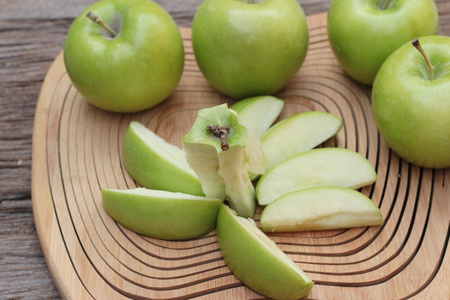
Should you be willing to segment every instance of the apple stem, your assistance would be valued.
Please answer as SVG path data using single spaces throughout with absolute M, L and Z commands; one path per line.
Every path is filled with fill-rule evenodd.
M 224 151 L 229 149 L 229 145 L 227 141 L 228 140 L 228 136 L 230 131 L 230 127 L 226 126 L 219 127 L 216 125 L 208 125 L 207 127 L 207 131 L 211 132 L 213 135 L 221 139 L 221 149 L 224 150 Z
M 108 31 L 112 36 L 114 38 L 118 35 L 110 26 L 105 23 L 101 19 L 98 15 L 91 11 L 89 11 L 86 15 L 90 20 L 98 24 Z
M 383 10 L 387 9 L 389 5 L 392 1 L 393 0 L 388 0 L 386 1 L 385 1 L 381 9 L 382 10 Z
M 421 53 L 425 60 L 428 66 L 430 74 L 430 79 L 433 80 L 434 76 L 434 69 L 426 53 L 423 49 L 420 43 L 418 38 L 414 38 L 412 42 L 413 46 Z

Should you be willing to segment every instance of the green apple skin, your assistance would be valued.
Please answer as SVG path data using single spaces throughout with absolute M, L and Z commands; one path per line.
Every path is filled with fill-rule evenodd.
M 240 217 L 230 208 L 223 204 L 220 209 L 217 219 L 217 226 L 216 230 L 218 239 L 219 247 L 225 262 L 234 275 L 248 287 L 262 295 L 274 299 L 299 299 L 309 295 L 314 283 L 275 243 L 260 230 L 256 226 L 254 220 Z
M 206 0 L 199 7 L 194 18 L 192 26 L 192 40 L 195 57 L 200 70 L 212 86 L 221 93 L 238 100 L 249 97 L 261 95 L 272 95 L 281 89 L 290 81 L 300 68 L 306 56 L 309 40 L 308 28 L 304 12 L 296 0 L 260 0 L 253 3 L 243 0 Z
M 266 166 L 268 169 L 278 164 L 283 161 L 303 152 L 310 150 L 324 142 L 328 139 L 336 134 L 343 126 L 343 121 L 338 117 L 328 112 L 314 111 L 298 113 L 280 121 L 266 131 L 262 138 L 262 146 L 267 162 Z
M 287 194 L 274 201 L 265 207 L 262 213 L 260 222 L 263 231 L 268 232 L 289 232 L 313 230 L 328 230 L 357 227 L 376 226 L 383 224 L 383 217 L 380 210 L 373 201 L 361 193 L 352 189 L 334 186 L 322 186 L 304 189 Z
M 291 158 L 284 161 L 268 170 L 259 180 L 256 187 L 256 197 L 260 205 L 266 205 L 274 201 L 280 197 L 294 191 L 317 186 L 338 186 L 356 189 L 374 183 L 377 178 L 376 171 L 367 159 L 357 152 L 343 148 L 316 148 L 296 155 Z
M 380 9 L 387 0 L 333 0 L 330 4 L 328 14 L 328 36 L 331 47 L 338 61 L 342 67 L 353 79 L 367 85 L 371 85 L 381 65 L 390 54 L 406 42 L 416 37 L 436 34 L 438 29 L 438 13 L 434 0 L 392 0 L 387 9 Z
M 170 144 L 137 121 L 131 121 L 123 142 L 122 158 L 125 168 L 132 178 L 141 186 L 150 189 L 154 189 L 185 193 L 200 196 L 204 195 L 200 181 L 193 170 L 189 166 L 186 160 L 185 153 L 179 148 L 174 145 Z
M 449 99 L 450 91 L 450 37 L 444 36 L 427 36 L 420 39 L 420 43 L 434 67 L 434 79 L 430 80 L 429 70 L 424 58 L 416 48 L 409 42 L 397 50 L 385 61 L 376 77 L 372 91 L 372 108 L 379 131 L 392 149 L 405 160 L 418 166 L 432 168 L 445 168 L 450 167 L 450 103 Z
M 184 65 L 184 47 L 178 27 L 168 12 L 154 2 L 146 0 L 104 0 L 93 4 L 77 17 L 68 32 L 64 47 L 64 61 L 69 76 L 76 88 L 84 98 L 94 105 L 105 110 L 116 112 L 135 112 L 150 108 L 163 101 L 175 90 L 181 77 Z M 114 39 L 99 25 L 91 21 L 86 15 L 88 11 L 92 11 L 119 33 Z
M 155 238 L 169 240 L 185 240 L 200 237 L 210 232 L 215 228 L 218 213 L 223 201 L 222 199 L 207 198 L 180 193 L 173 193 L 165 191 L 138 188 L 128 190 L 106 189 L 102 189 L 102 199 L 103 205 L 106 211 L 112 218 L 125 227 L 139 234 Z

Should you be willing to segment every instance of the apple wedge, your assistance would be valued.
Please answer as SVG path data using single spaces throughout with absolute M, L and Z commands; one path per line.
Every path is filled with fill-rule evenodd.
M 249 129 L 248 132 L 246 144 L 244 148 L 244 151 L 246 155 L 246 165 L 251 182 L 252 181 L 258 178 L 263 174 L 264 174 L 266 170 L 267 162 L 265 155 L 262 148 L 262 144 L 260 135 L 257 129 Z
M 310 150 L 317 146 L 336 134 L 342 128 L 343 124 L 342 120 L 336 116 L 327 112 L 311 111 L 309 112 L 299 113 L 282 120 L 267 130 L 262 137 L 262 146 L 267 162 L 266 168 L 270 168 L 287 159 L 295 155 L 305 151 Z
M 185 193 L 200 196 L 204 195 L 200 181 L 195 173 L 189 166 L 186 160 L 183 150 L 167 142 L 143 125 L 136 121 L 132 121 L 129 125 L 123 144 L 123 162 L 126 169 L 132 178 L 140 185 L 145 188 L 162 190 Z
M 260 230 L 257 227 L 253 219 L 240 217 L 232 209 L 225 205 L 222 205 L 219 212 L 216 229 L 220 251 L 225 262 L 234 275 L 248 287 L 253 290 L 262 295 L 274 299 L 299 299 L 305 297 L 310 293 L 314 283 L 275 243 Z
M 105 189 L 102 190 L 102 197 L 103 205 L 107 213 L 116 221 L 125 227 L 139 234 L 155 238 L 170 240 L 184 240 L 191 239 L 202 236 L 210 232 L 215 228 L 217 216 L 223 200 L 180 193 L 175 193 L 157 190 L 151 190 L 143 188 L 136 188 L 127 190 Z
M 237 211 L 240 216 L 249 217 L 253 217 L 256 206 L 255 192 L 254 187 L 248 175 L 247 162 L 247 158 L 245 150 L 246 143 L 248 139 L 248 131 L 246 127 L 240 124 L 236 113 L 228 108 L 226 104 L 216 106 L 199 110 L 197 118 L 193 126 L 183 139 L 183 144 L 186 154 L 187 161 L 200 179 L 204 193 L 208 197 L 227 199 L 232 207 Z
M 240 123 L 250 130 L 252 129 L 256 129 L 261 137 L 267 129 L 272 125 L 280 114 L 284 106 L 284 101 L 276 97 L 267 95 L 268 96 L 259 96 L 247 98 L 236 102 L 229 108 L 237 112 Z
M 375 226 L 383 224 L 383 217 L 379 209 L 374 202 L 363 194 L 353 189 L 333 186 L 319 186 L 305 189 L 293 192 L 285 195 L 272 202 L 264 208 L 260 221 L 263 231 L 268 232 L 285 232 L 315 230 L 327 230 L 356 227 Z
M 347 187 L 355 189 L 371 184 L 376 181 L 377 177 L 375 170 L 368 160 L 357 152 L 348 149 L 340 148 L 320 148 L 307 151 L 286 160 L 270 169 L 260 178 L 256 187 L 256 197 L 260 205 L 266 205 L 278 198 L 284 195 L 294 191 L 316 186 L 336 186 Z

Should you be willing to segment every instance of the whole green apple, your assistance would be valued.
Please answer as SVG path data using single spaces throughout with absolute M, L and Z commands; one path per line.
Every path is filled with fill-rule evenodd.
M 253 96 L 274 94 L 281 89 L 290 81 L 300 68 L 306 56 L 309 40 L 307 22 L 301 6 L 294 0 L 221 0 L 206 0 L 201 4 L 194 18 L 192 28 L 192 40 L 195 57 L 200 70 L 212 86 L 221 93 L 238 100 Z
M 438 13 L 434 0 L 333 0 L 329 6 L 328 17 L 328 36 L 331 47 L 338 61 L 342 67 L 353 79 L 368 85 L 372 85 L 375 75 L 386 58 L 400 46 L 416 37 L 436 34 L 438 29 Z
M 104 0 L 91 5 L 88 9 L 77 17 L 68 32 L 64 48 L 64 60 L 68 74 L 77 90 L 90 102 L 96 106 L 103 109 L 116 112 L 135 112 L 149 108 L 163 101 L 174 91 L 181 77 L 184 65 L 184 48 L 178 27 L 170 15 L 161 7 L 152 1 L 144 0 Z M 99 24 L 91 21 L 86 15 L 91 11 L 100 18 Z M 104 29 L 100 24 L 101 23 L 112 29 L 113 33 Z
M 372 108 L 379 131 L 393 150 L 401 157 L 407 161 L 419 166 L 434 168 L 443 168 L 450 167 L 450 44 L 450 37 L 442 36 L 428 36 L 420 39 L 420 43 L 432 66 L 433 74 L 432 79 L 430 70 L 424 57 L 410 42 L 404 45 L 389 56 L 380 69 L 374 81 L 372 92 Z

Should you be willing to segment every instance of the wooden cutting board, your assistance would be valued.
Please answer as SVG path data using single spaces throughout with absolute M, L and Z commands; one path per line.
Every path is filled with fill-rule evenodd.
M 156 298 L 161 299 L 195 298 L 210 299 L 258 299 L 262 297 L 244 286 L 232 275 L 222 260 L 214 232 L 192 241 L 170 242 L 140 236 L 115 223 L 104 211 L 101 200 L 100 188 L 132 188 L 137 186 L 124 169 L 121 159 L 122 142 L 130 120 L 137 120 L 171 143 L 181 146 L 181 139 L 194 122 L 198 109 L 232 101 L 211 88 L 197 68 L 191 46 L 190 29 L 181 28 L 186 50 L 185 72 L 178 88 L 168 100 L 150 110 L 133 114 L 119 114 L 102 111 L 90 105 L 76 92 L 65 70 L 61 54 L 56 58 L 45 79 L 37 106 L 34 129 L 32 175 L 32 197 L 36 226 L 47 263 L 62 297 L 74 299 Z M 344 129 L 322 146 L 350 148 L 364 155 L 376 168 L 379 180 L 373 185 L 361 190 L 381 208 L 385 221 L 384 226 L 330 231 L 281 234 L 269 235 L 316 283 L 308 299 L 450 299 L 450 258 L 448 246 L 450 226 L 450 171 L 423 169 L 411 165 L 398 158 L 379 135 L 371 111 L 370 88 L 357 84 L 345 75 L 332 54 L 327 39 L 326 14 L 309 16 L 310 44 L 307 59 L 299 72 L 289 85 L 277 95 L 286 101 L 281 118 L 300 112 L 315 110 L 331 112 L 344 120 Z M 254 218 L 259 221 L 261 207 Z

